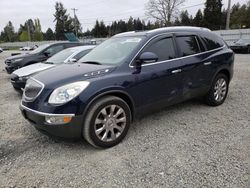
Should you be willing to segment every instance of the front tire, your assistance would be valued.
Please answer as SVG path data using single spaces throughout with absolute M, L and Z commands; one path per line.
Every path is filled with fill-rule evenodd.
M 219 73 L 215 78 L 209 91 L 205 97 L 205 101 L 208 105 L 213 106 L 218 106 L 224 103 L 225 100 L 227 96 L 229 87 L 229 79 L 225 74 Z
M 125 101 L 120 98 L 113 96 L 108 96 L 100 99 L 95 102 L 89 109 L 84 122 L 83 129 L 83 136 L 85 140 L 95 147 L 102 148 L 107 148 L 112 147 L 120 143 L 127 133 L 131 122 L 131 111 L 128 105 Z

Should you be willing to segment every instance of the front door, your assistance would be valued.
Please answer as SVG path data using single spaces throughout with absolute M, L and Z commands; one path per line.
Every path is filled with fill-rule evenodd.
M 156 54 L 159 58 L 157 62 L 152 63 L 148 63 L 142 64 L 140 71 L 134 74 L 135 68 L 131 70 L 135 80 L 136 84 L 132 89 L 135 94 L 136 101 L 139 101 L 139 106 L 147 107 L 151 108 L 155 107 L 158 108 L 175 103 L 179 102 L 182 98 L 181 71 L 181 61 L 178 59 L 176 59 L 177 55 L 172 35 L 168 34 L 163 36 L 158 37 L 147 44 L 145 48 L 139 54 L 137 58 L 144 52 L 151 52 Z M 144 93 L 143 94 L 136 95 L 136 93 Z

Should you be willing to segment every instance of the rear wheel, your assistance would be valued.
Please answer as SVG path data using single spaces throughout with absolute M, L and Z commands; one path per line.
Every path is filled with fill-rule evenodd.
M 128 131 L 130 125 L 131 119 L 131 112 L 129 107 L 125 101 L 120 98 L 113 96 L 109 96 L 102 98 L 94 103 L 90 108 L 87 114 L 83 127 L 83 137 L 92 145 L 96 147 L 108 148 L 116 145 L 121 142 L 121 141 L 126 135 Z
M 229 84 L 229 80 L 227 76 L 225 74 L 219 73 L 215 78 L 209 91 L 205 97 L 205 100 L 208 105 L 213 106 L 217 106 L 223 104 L 227 96 L 228 92 Z
M 248 46 L 247 53 L 250 54 L 250 46 Z

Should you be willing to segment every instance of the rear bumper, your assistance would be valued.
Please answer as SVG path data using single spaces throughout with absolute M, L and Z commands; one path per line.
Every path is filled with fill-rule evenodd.
M 49 114 L 33 110 L 21 104 L 20 107 L 21 112 L 25 119 L 29 121 L 32 125 L 34 125 L 36 129 L 47 135 L 61 138 L 74 139 L 78 139 L 82 138 L 82 128 L 83 116 L 74 116 L 74 114 Z M 70 122 L 66 124 L 62 124 L 58 125 L 54 124 L 48 124 L 45 119 L 46 116 L 72 116 L 72 118 Z

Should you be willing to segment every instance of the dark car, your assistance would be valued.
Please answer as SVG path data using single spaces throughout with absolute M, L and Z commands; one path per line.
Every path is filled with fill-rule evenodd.
M 234 54 L 221 38 L 211 32 L 207 29 L 191 27 L 170 27 L 143 32 L 130 32 L 117 35 L 99 45 L 75 64 L 65 64 L 38 74 L 27 81 L 20 108 L 24 117 L 32 123 L 38 130 L 57 137 L 78 138 L 84 137 L 91 145 L 98 147 L 111 147 L 119 143 L 125 136 L 132 121 L 137 117 L 173 104 L 197 97 L 203 96 L 207 104 L 214 106 L 222 105 L 227 96 L 230 81 L 233 75 Z
M 250 39 L 241 39 L 237 41 L 236 41 L 234 44 L 230 45 L 230 47 L 234 52 L 239 53 L 246 53 L 250 54 Z
M 59 52 L 50 58 L 45 61 L 46 62 L 37 63 L 21 68 L 15 71 L 11 74 L 11 82 L 14 88 L 15 89 L 20 92 L 25 86 L 27 79 L 33 75 L 34 75 L 40 72 L 60 65 L 64 63 L 74 63 L 78 61 L 81 58 L 92 50 L 95 46 L 93 45 L 86 45 L 84 46 L 80 46 L 69 48 L 66 49 Z
M 40 46 L 34 50 L 29 53 L 25 54 L 17 55 L 10 57 L 5 60 L 6 67 L 5 67 L 8 74 L 10 74 L 14 71 L 25 66 L 33 64 L 39 62 L 45 61 L 50 57 L 64 49 L 76 46 L 84 45 L 81 43 L 61 42 L 59 43 L 45 44 Z

